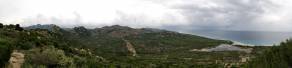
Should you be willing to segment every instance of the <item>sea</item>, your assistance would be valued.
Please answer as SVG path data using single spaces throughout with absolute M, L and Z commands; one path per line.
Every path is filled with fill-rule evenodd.
M 190 32 L 192 33 L 191 34 L 197 35 L 214 39 L 228 40 L 233 41 L 236 43 L 249 45 L 254 46 L 269 46 L 281 44 L 279 43 L 288 40 L 286 39 L 292 38 L 292 32 L 278 32 L 260 31 L 237 31 L 219 30 L 194 30 Z

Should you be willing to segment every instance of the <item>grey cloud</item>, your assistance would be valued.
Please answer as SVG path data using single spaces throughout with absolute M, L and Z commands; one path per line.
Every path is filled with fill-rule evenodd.
M 24 28 L 25 27 L 38 24 L 54 24 L 60 26 L 60 27 L 69 28 L 80 26 L 84 26 L 88 28 L 95 28 L 104 26 L 108 26 L 108 24 L 93 24 L 97 22 L 84 22 L 82 21 L 82 17 L 79 13 L 75 12 L 73 13 L 75 17 L 74 19 L 65 19 L 54 17 L 48 17 L 41 14 L 38 14 L 38 15 L 34 17 L 28 18 L 23 19 L 23 23 L 22 21 L 21 24 Z
M 263 21 L 259 21 L 258 17 L 259 18 L 267 12 L 274 8 L 278 8 L 280 4 L 275 4 L 271 1 L 273 0 L 150 0 L 148 1 L 152 1 L 157 4 L 161 4 L 168 8 L 179 11 L 179 15 L 180 14 L 185 18 L 186 22 L 176 21 L 176 17 L 175 15 L 167 14 L 163 17 L 164 20 L 168 20 L 168 23 L 160 24 L 163 22 L 156 21 L 144 15 L 134 15 L 128 14 L 121 12 L 117 12 L 118 16 L 118 18 L 108 24 L 96 24 L 96 22 L 83 22 L 82 19 L 82 15 L 76 14 L 75 12 L 76 19 L 69 20 L 65 19 L 59 19 L 54 17 L 44 18 L 44 20 L 48 20 L 47 22 L 43 22 L 43 24 L 53 23 L 65 27 L 72 27 L 81 25 L 92 28 L 95 27 L 99 27 L 107 25 L 112 25 L 116 24 L 134 27 L 140 28 L 141 27 L 150 27 L 166 29 L 180 31 L 185 32 L 194 30 L 198 29 L 209 30 L 267 30 L 267 31 L 271 29 L 272 28 L 261 29 L 259 25 L 261 25 Z M 26 25 L 28 25 L 32 23 L 35 24 L 40 22 L 35 21 L 35 19 L 27 19 L 26 18 L 25 23 L 30 23 Z M 167 4 L 172 1 L 179 1 L 182 3 Z M 179 23 L 189 23 L 186 25 L 179 25 Z M 4 12 L 1 12 L 0 10 L 0 14 Z M 173 23 L 178 23 L 176 24 L 171 24 Z M 1 5 L 0 8 L 1 10 Z M 292 23 L 291 26 L 292 28 Z M 280 29 L 282 28 L 277 28 Z
M 195 27 L 205 29 L 234 29 L 234 27 L 237 29 L 242 29 L 248 27 L 254 27 L 253 24 L 255 19 L 264 12 L 265 12 L 264 7 L 265 6 L 268 4 L 269 5 L 273 5 L 267 0 L 247 0 L 247 2 L 243 2 L 243 0 L 210 0 L 208 1 L 214 3 L 218 6 L 208 7 L 203 7 L 200 5 L 193 4 L 185 5 L 183 4 L 174 6 L 175 9 L 177 9 L 181 10 L 183 15 L 186 16 L 191 23 L 192 24 L 188 26 L 187 27 L 191 28 Z M 182 27 L 186 27 L 186 26 L 180 26 Z M 241 26 L 246 26 L 244 27 L 239 27 Z

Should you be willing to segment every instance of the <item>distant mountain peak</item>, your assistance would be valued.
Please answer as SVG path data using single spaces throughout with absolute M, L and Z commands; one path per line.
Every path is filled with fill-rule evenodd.
M 30 26 L 24 28 L 27 29 L 46 29 L 50 31 L 56 31 L 62 29 L 60 27 L 54 24 L 36 24 L 38 25 L 34 25 Z
M 134 29 L 132 28 L 127 26 L 115 25 L 111 25 L 113 26 L 109 26 L 101 27 L 104 29 Z

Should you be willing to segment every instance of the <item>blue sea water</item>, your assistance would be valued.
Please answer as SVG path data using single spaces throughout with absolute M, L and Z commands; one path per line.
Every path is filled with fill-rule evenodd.
M 286 39 L 292 38 L 292 32 L 276 32 L 260 31 L 234 31 L 218 30 L 195 30 L 190 33 L 197 35 L 211 38 L 215 39 L 219 39 L 228 40 L 239 42 L 244 44 L 248 44 L 260 46 L 271 45 L 278 44 L 283 41 L 288 40 Z

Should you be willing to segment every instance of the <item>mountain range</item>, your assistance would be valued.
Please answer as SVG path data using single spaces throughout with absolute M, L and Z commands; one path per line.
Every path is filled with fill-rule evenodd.
M 47 25 L 35 25 L 27 27 L 23 27 L 12 25 L 3 25 L 0 29 L 0 44 L 3 45 L 0 49 L 2 50 L 0 54 L 6 56 L 0 56 L 2 65 L 13 66 L 13 63 L 8 63 L 7 60 L 12 62 L 11 58 L 15 58 L 15 54 L 21 53 L 26 56 L 22 58 L 26 61 L 14 63 L 14 66 L 20 65 L 24 68 L 47 67 L 51 68 L 60 67 L 94 68 L 99 67 L 97 68 L 104 67 L 106 68 L 111 67 L 139 67 L 137 68 L 144 67 L 148 68 L 157 67 L 167 68 L 170 67 L 215 67 L 240 66 L 246 63 L 246 59 L 244 62 L 243 60 L 261 51 L 263 47 L 253 47 L 249 46 L 231 45 L 233 42 L 226 40 L 221 40 L 211 39 L 199 36 L 189 34 L 185 34 L 172 31 L 158 29 L 152 28 L 133 28 L 125 26 L 116 25 L 110 26 L 105 26 L 100 28 L 88 29 L 82 26 L 71 28 L 62 28 L 56 25 L 51 24 Z M 197 49 L 215 48 L 219 46 L 220 50 L 210 52 L 194 51 L 190 50 Z M 244 49 L 248 49 L 253 48 L 252 52 L 248 53 L 240 50 L 240 48 Z M 222 44 L 231 46 L 227 46 L 221 47 Z M 231 50 L 227 47 L 232 47 L 233 50 Z M 230 50 L 223 50 L 228 49 Z

